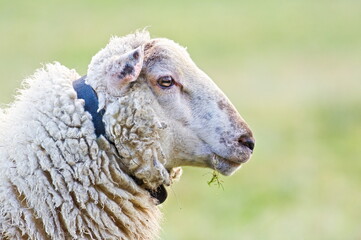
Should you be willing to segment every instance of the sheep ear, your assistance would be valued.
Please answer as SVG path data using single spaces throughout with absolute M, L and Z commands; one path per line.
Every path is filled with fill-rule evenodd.
M 120 56 L 118 55 L 111 58 L 109 64 L 107 64 L 106 70 L 107 74 L 110 78 L 110 83 L 113 87 L 120 88 L 120 89 L 127 85 L 131 82 L 135 81 L 138 78 L 143 66 L 144 54 L 144 48 L 145 47 L 141 46 L 124 54 Z

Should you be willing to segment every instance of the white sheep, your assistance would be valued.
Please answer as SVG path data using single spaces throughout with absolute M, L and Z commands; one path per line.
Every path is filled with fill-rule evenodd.
M 113 37 L 107 46 L 95 55 L 90 63 L 86 77 L 82 78 L 75 72 L 57 63 L 47 65 L 25 81 L 25 87 L 16 98 L 15 102 L 1 114 L 0 131 L 0 239 L 155 239 L 159 230 L 159 220 L 161 215 L 156 205 L 163 201 L 167 195 L 164 186 L 169 186 L 181 173 L 180 166 L 187 165 L 212 168 L 225 175 L 230 175 L 250 158 L 254 145 L 252 133 L 231 103 L 205 73 L 195 65 L 184 48 L 168 39 L 151 39 L 148 32 L 142 31 L 121 38 Z

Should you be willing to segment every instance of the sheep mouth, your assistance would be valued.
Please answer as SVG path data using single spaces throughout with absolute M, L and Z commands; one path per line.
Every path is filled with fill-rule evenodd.
M 247 162 L 250 158 L 250 156 L 248 156 L 244 158 L 236 159 L 238 160 L 228 159 L 224 158 L 216 154 L 213 154 L 211 158 L 211 164 L 213 169 L 226 176 L 228 176 L 232 174 L 240 168 L 243 163 Z

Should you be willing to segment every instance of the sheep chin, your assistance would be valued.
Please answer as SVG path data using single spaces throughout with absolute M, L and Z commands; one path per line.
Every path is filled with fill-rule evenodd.
M 219 156 L 220 155 L 213 154 L 211 158 L 211 167 L 215 170 L 222 174 L 222 175 L 229 176 L 231 175 L 238 170 L 241 166 L 243 162 L 236 162 L 228 160 Z

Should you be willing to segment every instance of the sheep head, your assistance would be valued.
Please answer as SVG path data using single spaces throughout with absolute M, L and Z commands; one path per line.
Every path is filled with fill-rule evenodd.
M 149 34 L 143 31 L 120 38 L 113 38 L 106 47 L 94 56 L 88 70 L 87 81 L 97 92 L 99 99 L 99 109 L 105 109 L 104 121 L 108 138 L 114 142 L 119 155 L 119 163 L 123 170 L 143 181 L 146 188 L 154 189 L 162 184 L 169 185 L 175 177 L 181 173 L 179 166 L 191 166 L 208 167 L 216 170 L 225 175 L 229 175 L 233 173 L 245 162 L 250 158 L 254 147 L 254 141 L 251 130 L 228 99 L 206 74 L 197 67 L 183 47 L 168 39 L 150 39 Z

